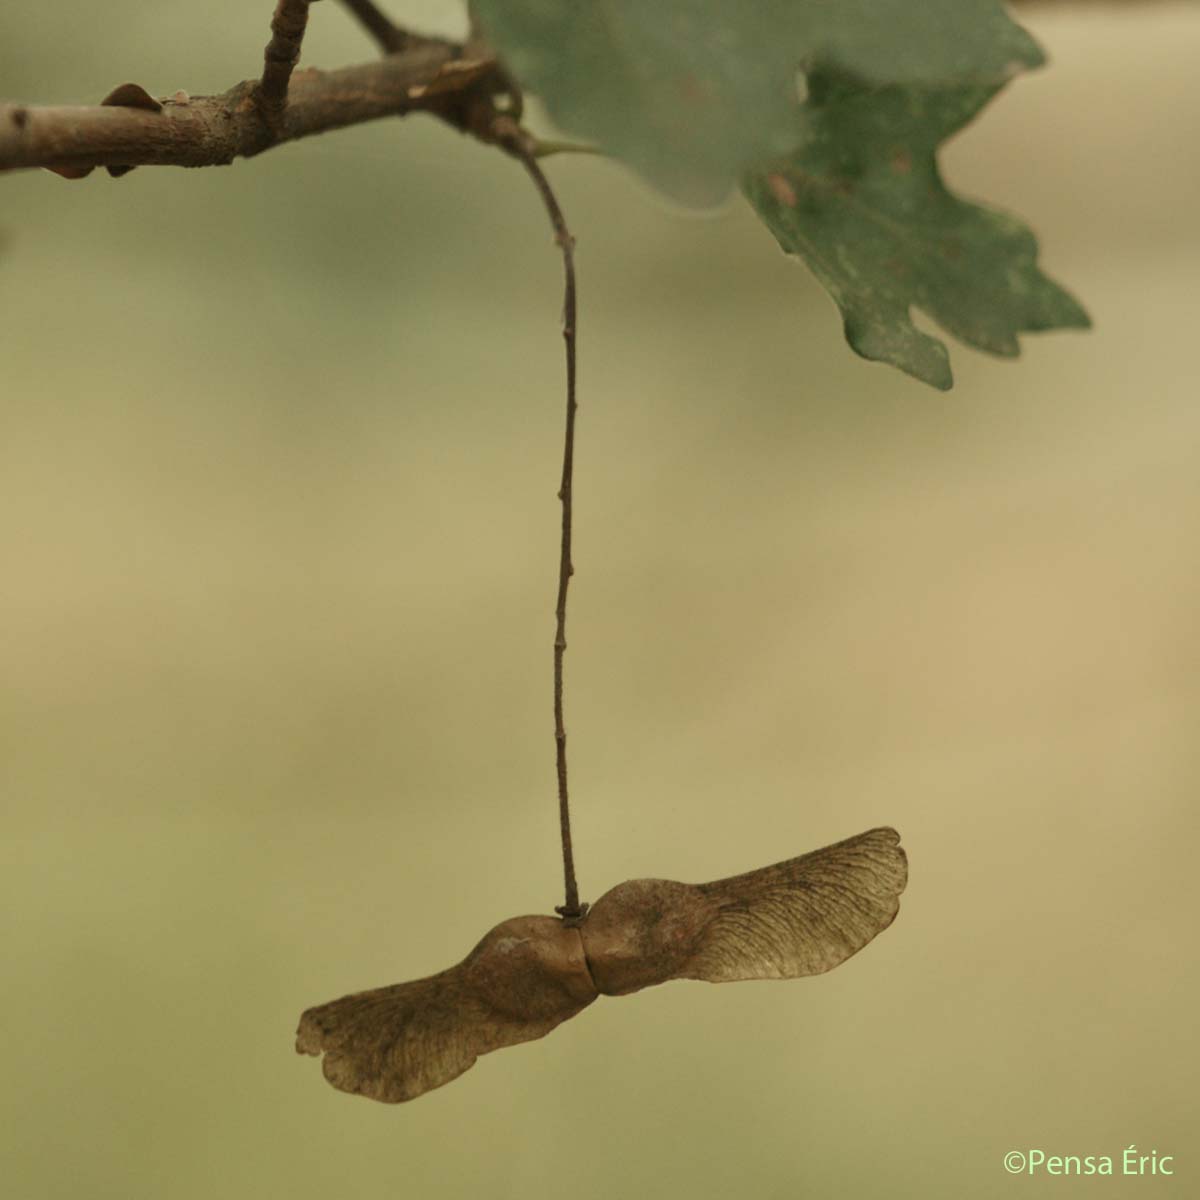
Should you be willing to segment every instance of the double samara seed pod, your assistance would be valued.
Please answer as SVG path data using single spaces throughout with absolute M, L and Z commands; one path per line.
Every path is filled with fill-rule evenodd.
M 907 861 L 895 829 L 879 828 L 794 859 L 712 883 L 693 885 L 658 879 L 627 880 L 604 894 L 577 924 L 542 915 L 515 917 L 495 926 L 459 964 L 430 977 L 353 994 L 303 1012 L 295 1044 L 299 1053 L 324 1055 L 323 1074 L 336 1088 L 388 1103 L 407 1101 L 453 1080 L 472 1066 L 480 1054 L 542 1037 L 603 995 L 620 996 L 677 978 L 721 982 L 757 979 L 789 979 L 826 972 L 856 953 L 894 920 L 907 878 Z

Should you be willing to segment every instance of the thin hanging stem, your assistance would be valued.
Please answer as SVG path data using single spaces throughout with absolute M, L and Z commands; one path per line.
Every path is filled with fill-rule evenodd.
M 554 713 L 559 810 L 566 902 L 555 910 L 569 923 L 579 922 L 588 907 L 579 903 L 571 837 L 563 695 L 563 663 L 566 646 L 566 620 L 568 585 L 574 570 L 572 559 L 572 498 L 576 404 L 576 284 L 573 251 L 574 241 L 552 188 L 537 160 L 537 142 L 514 123 L 502 117 L 496 121 L 496 136 L 501 145 L 521 161 L 537 188 L 547 210 L 563 260 L 565 279 L 563 314 L 563 334 L 565 343 L 567 395 L 562 474 L 558 495 L 562 506 L 562 519 L 554 649 Z

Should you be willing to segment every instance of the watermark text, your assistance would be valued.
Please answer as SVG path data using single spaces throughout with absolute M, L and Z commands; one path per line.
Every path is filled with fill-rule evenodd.
M 1136 1145 L 1131 1145 L 1116 1156 L 1102 1155 L 1065 1155 L 1051 1154 L 1039 1148 L 1012 1150 L 1005 1154 L 1003 1161 L 1006 1171 L 1015 1175 L 1085 1176 L 1092 1175 L 1127 1175 L 1139 1176 L 1175 1174 L 1175 1160 L 1173 1155 L 1160 1154 L 1157 1150 L 1139 1151 Z

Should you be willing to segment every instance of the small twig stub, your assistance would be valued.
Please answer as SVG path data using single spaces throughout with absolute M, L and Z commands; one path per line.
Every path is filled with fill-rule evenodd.
M 307 25 L 310 0 L 278 0 L 271 24 L 272 36 L 264 51 L 264 64 L 260 95 L 262 101 L 267 110 L 276 111 L 282 108 L 286 100 L 289 80 L 300 57 L 302 44 Z

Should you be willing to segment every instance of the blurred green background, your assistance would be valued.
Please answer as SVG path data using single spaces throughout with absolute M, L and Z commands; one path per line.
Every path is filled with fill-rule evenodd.
M 156 1197 L 943 1197 L 1114 1193 L 1140 1186 L 1126 1179 L 1009 1178 L 1001 1160 L 1011 1148 L 1118 1157 L 1129 1144 L 1175 1156 L 1176 1175 L 1143 1185 L 1156 1195 L 1195 1196 L 1197 1184 L 1197 789 L 1200 784 L 1200 415 L 1195 357 L 1200 254 L 1199 9 L 1166 5 L 1022 10 L 1055 65 L 1016 84 L 946 155 L 951 183 L 1022 213 L 1041 234 L 1044 265 L 1089 305 L 1096 332 L 1030 339 L 1017 365 L 952 348 L 958 388 L 944 396 L 849 353 L 833 305 L 739 204 L 714 219 L 683 218 L 610 163 L 581 157 L 548 164 L 578 237 L 582 332 L 575 582 L 567 669 L 578 866 L 586 898 L 639 874 L 700 881 L 772 862 L 886 822 L 903 831 L 913 874 L 897 925 L 833 975 L 785 985 L 676 985 L 596 1006 L 542 1042 L 488 1057 L 456 1084 L 396 1109 L 335 1093 L 291 1046 L 299 1010 L 347 991 L 441 970 L 500 919 L 560 902 L 549 684 L 561 419 L 560 267 L 535 196 L 519 168 L 423 118 L 353 129 L 220 169 L 67 182 L 41 171 L 1 179 L 0 906 L 5 1044 L 0 1176 L 13 1199 Z M 270 3 L 9 4 L 0 18 L 0 93 L 29 102 L 93 102 L 127 79 L 158 93 L 217 91 L 256 72 Z M 325 67 L 368 58 L 373 50 L 336 4 L 314 7 L 305 61 Z M 425 29 L 457 27 L 457 2 L 395 6 Z

